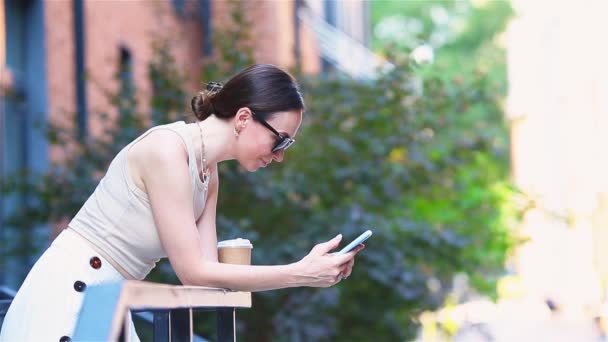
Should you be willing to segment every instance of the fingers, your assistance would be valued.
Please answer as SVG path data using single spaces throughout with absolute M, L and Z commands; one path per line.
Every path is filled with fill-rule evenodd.
M 350 252 L 344 255 L 338 257 L 344 257 L 343 259 L 338 262 L 341 262 L 340 266 L 341 270 L 340 275 L 340 280 L 346 279 L 347 278 L 351 275 L 354 265 L 355 259 L 354 261 L 354 256 L 360 251 L 366 247 L 362 244 Z
M 341 281 L 349 277 L 352 272 L 354 265 L 354 259 L 352 259 L 344 265 L 337 266 L 331 274 L 330 278 L 325 278 L 325 283 L 320 287 L 330 287 L 336 285 Z
M 328 252 L 337 247 L 342 239 L 342 235 L 340 233 L 338 236 L 326 242 L 318 244 L 313 248 L 309 254 L 309 261 L 316 263 L 321 267 L 315 281 L 314 281 L 308 286 L 325 287 L 330 287 L 335 285 L 349 276 L 352 272 L 354 265 L 354 256 L 365 247 L 362 243 L 351 251 L 343 255 L 328 255 Z
M 347 261 L 344 265 L 340 265 L 338 275 L 333 279 L 333 283 L 332 286 L 337 284 L 338 283 L 342 280 L 344 280 L 350 276 L 352 272 L 352 270 L 354 266 L 354 259 Z
M 336 255 L 336 260 L 338 264 L 343 265 L 353 259 L 356 254 L 360 251 L 365 248 L 365 245 L 361 244 L 349 252 L 343 255 L 337 256 Z
M 311 252 L 315 254 L 316 255 L 323 255 L 336 248 L 339 244 L 342 238 L 342 234 L 338 234 L 337 236 L 330 240 L 326 242 L 318 244 L 314 247 L 313 248 Z
M 337 273 L 338 274 L 334 273 L 333 282 L 330 286 L 336 285 L 336 284 L 350 276 L 351 273 L 354 266 L 354 259 L 352 259 L 348 261 L 343 265 L 341 265 L 337 266 Z
M 345 279 L 351 275 L 354 265 L 354 259 L 351 259 L 343 268 L 342 272 L 341 272 L 343 280 L 344 279 Z

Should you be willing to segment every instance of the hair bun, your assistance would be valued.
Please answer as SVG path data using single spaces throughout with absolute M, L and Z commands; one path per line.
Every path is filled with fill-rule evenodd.
M 196 117 L 200 120 L 204 120 L 212 114 L 219 115 L 216 110 L 213 104 L 213 99 L 218 92 L 224 87 L 220 82 L 208 82 L 205 91 L 201 91 L 191 100 L 191 104 L 192 110 Z

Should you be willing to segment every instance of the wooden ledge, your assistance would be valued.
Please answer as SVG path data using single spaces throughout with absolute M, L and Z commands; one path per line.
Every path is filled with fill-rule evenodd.
M 223 289 L 206 287 L 169 285 L 142 281 L 132 281 L 130 280 L 125 282 L 122 289 L 121 300 L 126 308 L 139 310 L 144 309 L 163 309 L 186 308 L 219 307 L 251 308 L 252 304 L 250 292 L 240 292 Z
M 128 280 L 122 282 L 91 285 L 87 287 L 81 311 L 74 335 L 74 340 L 118 340 L 123 327 L 128 333 L 128 310 L 163 310 L 209 308 L 252 308 L 251 292 L 240 292 L 217 288 L 171 285 L 141 281 Z

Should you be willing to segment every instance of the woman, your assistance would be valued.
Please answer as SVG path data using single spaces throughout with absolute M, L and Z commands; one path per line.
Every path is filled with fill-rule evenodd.
M 317 245 L 302 260 L 288 265 L 262 266 L 235 265 L 218 263 L 215 219 L 219 183 L 217 163 L 235 158 L 247 171 L 254 171 L 275 161 L 282 162 L 286 148 L 292 145 L 302 120 L 304 103 L 296 82 L 289 74 L 271 65 L 254 65 L 234 76 L 224 86 L 212 82 L 207 90 L 194 97 L 191 103 L 197 122 L 188 124 L 179 122 L 153 127 L 121 150 L 111 163 L 106 174 L 82 208 L 32 268 L 7 313 L 0 335 L 0 341 L 69 341 L 75 326 L 86 287 L 91 284 L 128 279 L 144 279 L 160 258 L 168 257 L 182 284 L 226 288 L 245 291 L 259 291 L 300 286 L 329 287 L 349 276 L 352 270 L 355 255 L 363 246 L 343 256 L 333 256 L 328 253 L 339 245 L 341 235 Z M 131 339 L 138 340 L 131 323 Z

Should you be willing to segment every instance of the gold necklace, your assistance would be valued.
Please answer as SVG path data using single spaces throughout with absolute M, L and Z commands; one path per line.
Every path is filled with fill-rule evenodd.
M 197 124 L 200 133 L 201 147 L 200 157 L 201 161 L 201 171 L 203 178 L 203 182 L 206 182 L 207 178 L 208 176 L 209 178 L 209 173 L 210 173 L 208 168 L 206 168 L 205 149 L 203 138 L 202 128 L 200 126 L 200 120 Z

